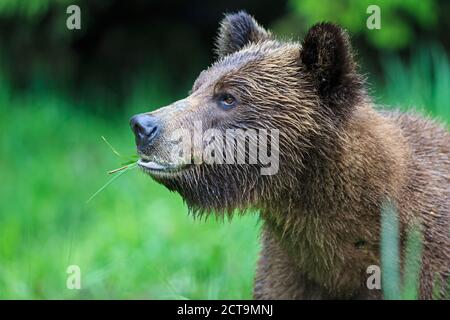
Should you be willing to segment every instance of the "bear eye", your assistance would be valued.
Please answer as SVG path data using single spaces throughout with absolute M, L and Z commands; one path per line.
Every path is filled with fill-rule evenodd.
M 219 104 L 222 108 L 227 110 L 231 108 L 236 104 L 236 100 L 231 94 L 225 93 L 226 94 L 222 94 L 219 98 Z

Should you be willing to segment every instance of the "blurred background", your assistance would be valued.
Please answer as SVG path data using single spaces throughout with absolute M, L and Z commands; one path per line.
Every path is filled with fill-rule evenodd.
M 134 154 L 134 139 L 128 126 L 129 117 L 138 112 L 149 111 L 186 96 L 197 75 L 214 61 L 213 45 L 218 25 L 224 13 L 245 9 L 263 25 L 284 38 L 301 39 L 312 24 L 325 20 L 341 24 L 350 32 L 362 73 L 368 77 L 368 87 L 375 102 L 404 110 L 414 108 L 445 123 L 450 124 L 450 18 L 450 2 L 442 0 L 368 0 L 342 1 L 288 0 L 150 1 L 0 0 L 0 184 L 0 299 L 122 298 L 231 299 L 250 298 L 258 246 L 259 223 L 256 215 L 237 217 L 225 223 L 210 218 L 206 221 L 194 221 L 178 195 L 170 193 L 137 170 L 128 171 L 86 205 L 86 200 L 110 178 L 106 171 L 119 167 L 120 162 L 101 139 L 103 135 L 124 155 Z M 367 7 L 375 3 L 381 8 L 381 30 L 370 30 L 366 27 Z M 67 30 L 67 6 L 75 4 L 81 8 L 81 30 Z M 81 290 L 66 289 L 67 268 L 71 264 L 81 268 Z

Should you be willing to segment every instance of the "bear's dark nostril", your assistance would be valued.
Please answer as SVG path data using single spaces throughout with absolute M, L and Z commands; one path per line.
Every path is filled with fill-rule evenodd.
M 151 140 L 153 136 L 154 137 L 156 135 L 158 128 L 157 126 L 154 126 L 151 131 L 149 135 L 149 137 Z
M 130 124 L 131 128 L 135 135 L 136 144 L 139 149 L 142 149 L 151 145 L 159 133 L 159 122 L 157 117 L 151 116 L 147 114 L 140 114 L 133 116 L 130 120 Z
M 132 131 L 136 134 L 143 134 L 143 130 L 142 129 L 139 125 L 135 124 L 132 129 Z

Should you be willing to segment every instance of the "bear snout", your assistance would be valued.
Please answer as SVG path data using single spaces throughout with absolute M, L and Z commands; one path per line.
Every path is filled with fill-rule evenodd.
M 159 135 L 161 131 L 161 123 L 157 117 L 146 114 L 137 114 L 130 119 L 130 126 L 135 136 L 136 145 L 139 151 L 143 151 L 154 143 L 156 139 Z

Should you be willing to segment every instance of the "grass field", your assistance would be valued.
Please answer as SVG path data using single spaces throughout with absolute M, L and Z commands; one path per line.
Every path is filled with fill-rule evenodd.
M 84 202 L 109 178 L 105 171 L 116 167 L 119 162 L 100 139 L 103 134 L 120 150 L 130 153 L 134 151 L 133 138 L 126 119 L 106 120 L 69 108 L 64 101 L 43 96 L 12 99 L 2 96 L 0 116 L 0 125 L 2 129 L 1 154 L 2 179 L 0 213 L 0 298 L 228 298 L 250 298 L 253 271 L 257 250 L 257 216 L 236 219 L 231 223 L 219 223 L 211 219 L 206 222 L 195 221 L 188 215 L 179 195 L 172 194 L 136 169 L 127 173 L 89 203 Z M 79 265 L 82 273 L 82 291 L 66 289 L 66 268 L 71 264 Z
M 231 223 L 217 222 L 212 218 L 207 221 L 194 221 L 178 195 L 169 192 L 136 169 L 126 173 L 87 205 L 85 200 L 109 179 L 106 172 L 117 167 L 119 162 L 99 137 L 104 136 L 126 155 L 134 153 L 134 141 L 128 126 L 128 117 L 138 110 L 144 111 L 142 102 L 149 97 L 132 99 L 125 112 L 108 118 L 88 112 L 48 91 L 43 90 L 15 97 L 4 84 L 0 89 L 0 126 L 2 130 L 0 148 L 0 168 L 2 183 L 0 187 L 0 299 L 118 298 L 140 298 L 233 299 L 250 298 L 255 264 L 257 258 L 259 225 L 257 216 L 235 217 Z M 413 104 L 419 106 L 423 111 L 450 123 L 450 69 L 447 58 L 436 48 L 430 52 L 422 52 L 415 56 L 410 66 L 392 58 L 386 58 L 386 79 L 373 89 L 377 102 L 408 106 Z M 66 288 L 66 268 L 72 264 L 80 266 L 82 275 L 82 290 L 70 290 Z M 168 102 L 175 99 L 166 96 L 163 101 Z M 161 102 L 160 96 L 153 99 Z

